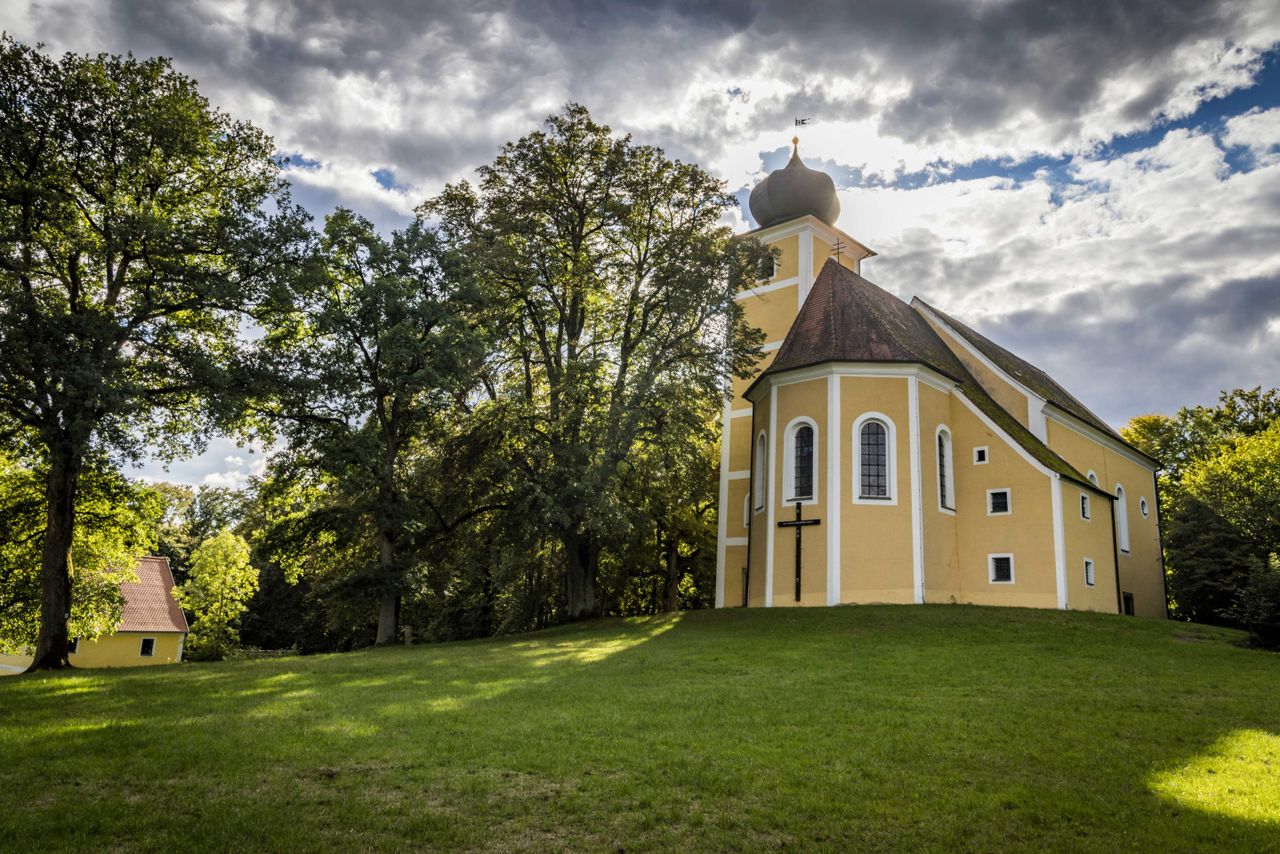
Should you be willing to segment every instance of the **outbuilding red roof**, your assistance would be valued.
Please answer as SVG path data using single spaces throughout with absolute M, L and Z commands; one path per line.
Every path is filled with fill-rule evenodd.
M 121 583 L 120 588 L 125 600 L 122 622 L 117 631 L 130 632 L 174 632 L 187 633 L 189 629 L 185 616 L 173 592 L 175 585 L 167 557 L 146 556 L 139 559 L 136 569 L 138 581 Z

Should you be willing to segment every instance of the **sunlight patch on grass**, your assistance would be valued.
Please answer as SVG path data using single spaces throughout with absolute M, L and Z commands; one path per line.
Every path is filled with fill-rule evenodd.
M 617 636 L 606 641 L 598 636 L 572 640 L 562 640 L 551 643 L 541 639 L 533 643 L 517 645 L 521 657 L 528 659 L 531 666 L 540 667 L 563 663 L 588 664 L 597 663 L 653 639 L 674 628 L 683 616 L 683 612 L 627 622 L 643 625 L 644 630 Z
M 1240 729 L 1220 738 L 1209 750 L 1174 769 L 1157 775 L 1152 782 L 1152 788 L 1158 793 L 1188 807 L 1248 821 L 1280 824 L 1280 735 L 1254 729 Z

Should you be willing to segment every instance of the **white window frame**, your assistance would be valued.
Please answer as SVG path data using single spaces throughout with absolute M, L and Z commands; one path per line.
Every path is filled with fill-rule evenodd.
M 1089 494 L 1082 491 L 1080 494 L 1080 508 L 1081 518 L 1087 521 L 1091 521 L 1091 498 Z
M 1092 470 L 1087 471 L 1087 479 L 1096 487 L 1100 487 L 1100 483 L 1097 474 Z
M 1014 555 L 1010 553 L 997 553 L 993 554 L 988 554 L 988 574 L 989 584 L 1011 585 L 1015 583 L 1016 577 L 1016 569 Z M 999 581 L 995 580 L 994 566 L 996 558 L 1008 558 L 1010 566 L 1010 579 L 1007 581 Z
M 988 516 L 1008 516 L 1013 514 L 1012 501 L 1012 491 L 1010 487 L 1001 487 L 986 490 L 986 511 Z M 993 494 L 999 492 L 1006 492 L 1006 498 L 1007 510 L 1003 511 L 993 511 L 991 499 Z
M 139 654 L 140 657 L 155 657 L 155 637 L 140 637 Z M 144 652 L 143 650 L 147 641 L 151 641 L 151 653 L 149 654 Z
M 1092 588 L 1096 586 L 1096 568 L 1094 560 L 1086 557 L 1083 561 L 1084 567 L 1084 577 L 1085 585 Z
M 894 506 L 898 505 L 896 430 L 893 420 L 883 413 L 874 411 L 864 413 L 855 420 L 853 427 L 853 460 L 852 503 L 859 504 L 886 506 Z M 879 422 L 886 430 L 886 477 L 887 495 L 883 497 L 865 497 L 861 495 L 861 430 L 869 420 Z
M 816 421 L 806 416 L 801 416 L 791 420 L 786 426 L 784 436 L 784 505 L 793 506 L 797 503 L 805 506 L 817 504 L 820 490 L 819 479 L 820 464 L 819 453 L 819 443 L 820 435 Z M 809 426 L 813 434 L 812 475 L 812 495 L 808 498 L 799 499 L 794 496 L 795 476 L 795 438 L 801 426 Z
M 760 430 L 756 438 L 753 463 L 752 504 L 755 514 L 763 512 L 767 503 L 768 464 L 769 448 L 766 430 Z
M 1148 499 L 1144 496 L 1140 497 L 1139 507 L 1141 514 L 1144 519 L 1149 518 L 1150 513 Z
M 973 465 L 985 465 L 989 463 L 990 455 L 989 446 L 977 446 L 973 448 Z M 979 460 L 979 452 L 982 452 L 983 458 Z
M 954 437 L 947 425 L 941 424 L 936 428 L 932 452 L 935 458 L 935 479 L 933 487 L 939 511 L 949 515 L 954 515 L 956 505 L 955 494 L 955 485 L 956 469 L 954 463 Z M 937 450 L 938 438 L 945 433 L 946 437 L 944 449 L 945 466 L 947 475 L 945 502 L 942 491 L 939 487 L 940 473 L 937 469 Z
M 1117 482 L 1115 496 L 1116 496 L 1115 509 L 1117 543 L 1120 553 L 1129 554 L 1131 550 L 1131 542 L 1127 514 L 1127 495 L 1122 485 Z
M 750 528 L 751 510 L 751 495 L 749 491 L 744 495 L 743 506 L 743 528 Z

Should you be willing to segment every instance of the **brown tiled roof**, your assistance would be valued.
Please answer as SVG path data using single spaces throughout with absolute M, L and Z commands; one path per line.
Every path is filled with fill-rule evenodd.
M 1042 465 L 1090 489 L 1095 489 L 1086 477 L 1035 436 L 986 392 L 922 315 L 900 299 L 830 259 L 824 265 L 772 364 L 747 388 L 746 397 L 767 376 L 829 362 L 877 362 L 922 364 L 952 379 L 961 393 Z
M 1038 396 L 1118 441 L 1124 442 L 1123 438 L 1106 423 L 1066 390 L 1044 371 L 1012 353 L 951 316 L 917 298 L 921 305 L 940 318 L 965 341 L 1006 374 Z
M 136 567 L 138 581 L 121 583 L 120 588 L 125 600 L 122 621 L 117 631 L 136 632 L 188 632 L 189 628 L 183 612 L 173 593 L 174 582 L 167 557 L 141 557 Z

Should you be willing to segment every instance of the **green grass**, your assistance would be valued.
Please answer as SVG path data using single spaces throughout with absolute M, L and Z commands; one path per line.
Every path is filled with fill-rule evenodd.
M 1113 616 L 951 606 L 728 611 L 580 625 L 518 638 L 306 658 L 0 679 L 0 786 L 9 805 L 0 815 L 0 846 L 16 850 L 556 849 L 724 849 L 1280 851 L 1280 655 L 1239 648 L 1231 632 Z

